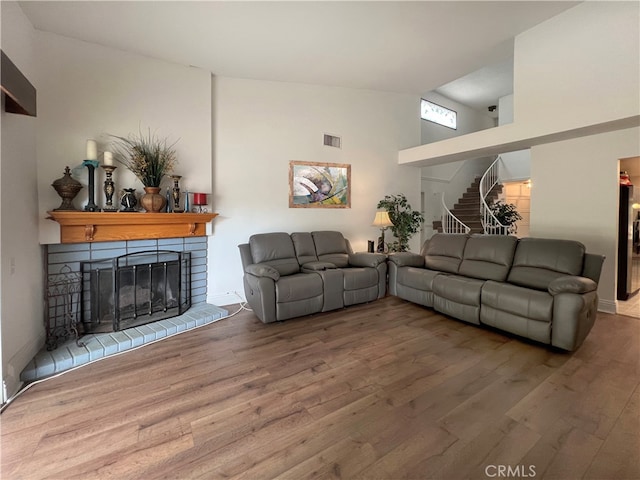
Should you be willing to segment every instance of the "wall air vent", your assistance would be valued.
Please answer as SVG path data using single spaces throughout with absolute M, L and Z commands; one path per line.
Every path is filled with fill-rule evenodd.
M 326 146 L 341 148 L 341 137 L 336 136 L 327 134 L 324 134 L 323 143 Z

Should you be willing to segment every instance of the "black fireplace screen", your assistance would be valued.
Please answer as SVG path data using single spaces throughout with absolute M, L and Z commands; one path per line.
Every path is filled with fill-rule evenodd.
M 83 278 L 82 299 L 82 322 L 85 332 L 116 331 L 183 314 L 191 306 L 191 252 L 158 251 L 146 251 L 122 256 L 107 260 L 82 262 L 81 266 Z

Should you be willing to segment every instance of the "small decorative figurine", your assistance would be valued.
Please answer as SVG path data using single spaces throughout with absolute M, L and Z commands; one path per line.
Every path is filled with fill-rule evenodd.
M 125 192 L 122 196 L 120 202 L 123 207 L 122 211 L 127 212 L 134 212 L 136 211 L 135 207 L 137 206 L 137 200 L 135 194 L 136 189 L 132 188 L 125 188 L 124 191 Z

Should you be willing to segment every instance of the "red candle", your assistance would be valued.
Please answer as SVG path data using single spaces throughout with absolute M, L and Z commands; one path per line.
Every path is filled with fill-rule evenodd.
M 196 205 L 206 205 L 207 203 L 206 193 L 194 193 L 193 196 L 193 204 Z

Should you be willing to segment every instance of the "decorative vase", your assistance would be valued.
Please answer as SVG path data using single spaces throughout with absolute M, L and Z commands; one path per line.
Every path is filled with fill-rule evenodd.
M 64 176 L 52 182 L 52 186 L 62 199 L 62 204 L 53 211 L 73 211 L 78 210 L 73 206 L 72 202 L 75 197 L 83 187 L 80 182 L 71 177 L 71 173 L 69 167 L 67 166 L 64 171 Z
M 166 204 L 166 200 L 164 196 L 160 194 L 160 187 L 144 187 L 145 194 L 142 195 L 140 199 L 140 203 L 147 213 L 157 213 L 162 212 Z

